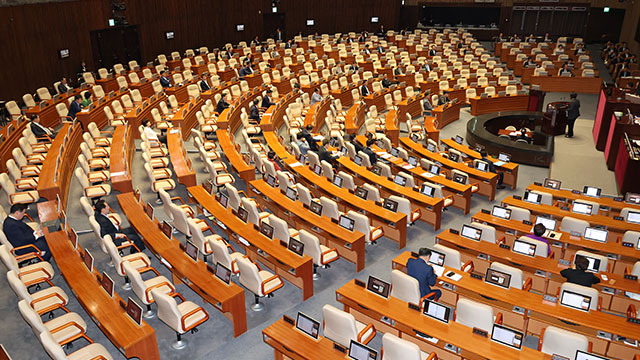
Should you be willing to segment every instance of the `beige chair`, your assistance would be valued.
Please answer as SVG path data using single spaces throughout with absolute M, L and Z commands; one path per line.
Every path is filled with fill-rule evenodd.
M 132 246 L 136 246 L 132 243 L 123 245 L 116 247 L 112 240 L 110 235 L 105 235 L 102 239 L 108 254 L 110 255 L 112 262 L 118 275 L 125 277 L 125 283 L 122 287 L 123 290 L 130 290 L 131 288 L 130 282 L 124 270 L 124 263 L 128 263 L 136 270 L 149 267 L 151 263 L 147 255 L 142 252 L 137 248 L 138 252 L 127 255 L 121 255 L 122 248 Z
M 346 215 L 351 218 L 355 221 L 354 231 L 362 232 L 365 236 L 365 242 L 372 244 L 376 243 L 377 239 L 381 238 L 384 234 L 384 229 L 380 226 L 375 227 L 370 225 L 370 221 L 368 217 L 352 210 L 349 210 Z
M 511 275 L 509 287 L 529 291 L 532 285 L 532 279 L 528 278 L 525 283 L 523 280 L 523 273 L 521 269 L 517 268 L 497 262 L 492 262 L 489 268 L 498 271 Z
M 98 343 L 94 343 L 89 339 L 87 339 L 90 344 L 67 355 L 60 344 L 56 342 L 52 335 L 48 332 L 42 332 L 39 337 L 42 345 L 53 360 L 64 360 L 68 359 L 79 360 L 113 360 L 110 354 L 105 347 Z
M 27 256 L 20 256 L 16 257 L 11 253 L 11 249 L 4 245 L 0 245 L 0 258 L 7 269 L 15 272 L 20 280 L 28 287 L 33 285 L 37 285 L 43 282 L 47 282 L 51 285 L 51 281 L 55 275 L 54 269 L 49 262 L 43 261 L 39 254 L 38 248 L 31 247 L 36 251 Z M 18 260 L 22 261 L 32 258 L 30 259 L 38 258 L 42 261 L 20 267 Z
M 205 230 L 210 230 L 213 232 L 203 219 L 198 219 L 189 218 L 187 221 L 188 227 L 191 234 L 191 239 L 192 243 L 196 246 L 203 255 L 205 263 L 207 261 L 207 257 L 213 253 L 213 252 L 210 246 L 210 241 L 215 239 L 216 240 L 223 240 L 220 236 L 216 234 L 205 236 L 202 229 L 203 223 L 206 227 Z
M 585 352 L 589 352 L 590 346 L 590 342 L 586 336 L 572 332 L 552 326 L 547 326 L 540 334 L 538 350 L 544 353 L 552 355 L 555 354 L 572 359 L 574 358 L 578 350 Z
M 454 315 L 454 320 L 463 325 L 473 328 L 478 328 L 491 333 L 494 322 L 494 317 L 493 309 L 491 306 L 464 298 L 459 298 L 457 302 L 456 309 Z M 502 325 L 502 314 L 498 313 L 495 322 Z
M 507 206 L 507 209 L 511 210 L 511 215 L 510 219 L 522 222 L 524 220 L 531 221 L 531 214 L 529 210 L 513 206 Z
M 392 283 L 390 296 L 406 302 L 422 306 L 423 301 L 436 293 L 431 292 L 423 297 L 420 296 L 419 281 L 413 277 L 408 275 L 405 273 L 395 269 L 391 272 L 391 283 Z
M 261 270 L 258 266 L 249 259 L 244 257 L 238 257 L 236 260 L 239 270 L 240 275 L 239 280 L 242 285 L 254 294 L 255 302 L 250 308 L 254 311 L 260 311 L 265 307 L 259 302 L 260 297 L 271 297 L 273 292 L 284 286 L 284 283 L 280 277 L 265 270 Z
M 47 332 L 54 338 L 55 342 L 63 346 L 66 345 L 72 346 L 72 342 L 80 338 L 90 341 L 86 334 L 87 326 L 84 320 L 75 312 L 66 313 L 43 323 L 39 314 L 24 300 L 19 300 L 18 305 L 19 311 L 24 319 L 29 325 L 36 336 L 43 332 Z
M 174 294 L 182 299 L 179 305 L 174 297 L 156 289 L 151 290 L 151 291 L 158 307 L 158 318 L 175 331 L 177 335 L 177 340 L 172 343 L 172 347 L 178 350 L 186 347 L 186 341 L 182 340 L 181 335 L 189 331 L 193 333 L 197 331 L 196 327 L 200 325 L 209 319 L 209 314 L 201 307 L 190 301 L 186 301 L 180 294 Z
M 144 313 L 144 317 L 148 319 L 156 316 L 151 309 L 151 305 L 155 300 L 150 290 L 155 290 L 156 293 L 159 292 L 171 295 L 175 293 L 175 287 L 166 277 L 162 276 L 152 267 L 148 267 L 140 269 L 144 272 L 152 271 L 156 276 L 144 281 L 141 274 L 130 262 L 125 262 L 122 264 L 125 274 L 130 280 L 133 291 L 136 295 L 146 306 L 148 310 Z
M 367 344 L 376 336 L 376 331 L 373 324 L 364 324 L 356 320 L 353 315 L 347 313 L 327 304 L 323 306 L 322 310 L 323 314 L 323 331 L 325 337 L 345 347 L 349 347 L 352 339 L 363 344 Z
M 340 256 L 335 248 L 329 248 L 321 244 L 320 243 L 318 238 L 313 234 L 305 230 L 301 229 L 299 232 L 299 239 L 304 245 L 304 254 L 305 254 L 312 258 L 314 266 L 314 279 L 318 279 L 320 276 L 317 272 L 317 267 L 329 268 L 331 262 L 338 260 Z
M 238 274 L 240 270 L 237 263 L 238 259 L 246 256 L 242 254 L 234 251 L 232 247 L 228 244 L 220 237 L 210 237 L 208 241 L 211 249 L 213 253 L 213 263 L 219 263 L 231 270 L 233 274 Z
M 382 348 L 381 350 L 382 356 L 381 360 L 430 360 L 437 359 L 436 353 L 428 354 L 420 350 L 420 347 L 412 342 L 400 338 L 390 332 L 383 334 L 382 343 Z
M 39 199 L 39 195 L 37 190 L 29 190 L 17 192 L 12 181 L 11 181 L 6 173 L 0 173 L 0 184 L 5 192 L 9 201 L 11 205 L 19 203 L 22 204 L 29 204 L 37 202 Z
M 408 226 L 412 225 L 421 218 L 421 210 L 418 208 L 412 209 L 410 201 L 406 198 L 394 195 L 390 195 L 389 199 L 398 203 L 397 211 L 406 215 L 407 217 Z M 446 203 L 444 206 L 447 207 Z
M 68 312 L 65 307 L 68 303 L 69 298 L 63 290 L 57 286 L 53 286 L 31 293 L 27 289 L 25 285 L 18 276 L 15 271 L 9 270 L 7 273 L 7 278 L 10 286 L 20 300 L 24 300 L 41 316 L 47 313 L 51 313 L 57 309 L 62 309 Z
M 571 232 L 578 233 L 582 236 L 584 235 L 586 228 L 590 226 L 589 222 L 585 220 L 574 218 L 568 216 L 564 216 L 561 222 L 560 230 L 564 232 L 571 233 Z

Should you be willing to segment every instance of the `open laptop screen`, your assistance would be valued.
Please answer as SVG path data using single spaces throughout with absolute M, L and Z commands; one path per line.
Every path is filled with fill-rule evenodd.
M 601 193 L 601 189 L 599 188 L 588 186 L 584 186 L 583 190 L 583 194 L 589 196 L 599 198 Z
M 482 230 L 468 225 L 463 225 L 462 228 L 461 234 L 462 236 L 473 240 L 480 241 L 482 232 Z
M 396 174 L 394 178 L 394 183 L 401 186 L 406 186 L 407 180 L 407 178 L 398 174 Z
M 591 215 L 593 206 L 590 204 L 585 203 L 576 201 L 574 201 L 572 207 L 572 211 L 578 213 L 586 215 Z
M 560 304 L 566 306 L 580 310 L 588 312 L 590 308 L 591 297 L 573 292 L 567 290 L 563 290 L 561 297 Z
M 536 204 L 540 204 L 542 199 L 542 195 L 540 194 L 528 191 L 525 191 L 523 199 L 528 202 Z
M 344 228 L 350 231 L 353 231 L 354 229 L 355 221 L 347 216 L 341 215 L 339 219 L 339 225 Z
M 518 240 L 514 240 L 512 250 L 517 253 L 533 257 L 535 256 L 536 246 L 537 245 L 533 244 L 524 241 Z
M 606 243 L 608 234 L 608 230 L 599 229 L 597 228 L 587 227 L 585 231 L 584 238 L 590 240 Z
M 488 268 L 486 272 L 485 279 L 486 282 L 495 285 L 508 289 L 510 285 L 511 275 L 494 269 Z
M 367 284 L 367 290 L 368 290 L 381 296 L 387 298 L 389 294 L 390 288 L 391 287 L 389 283 L 372 276 L 369 276 Z
M 544 181 L 543 185 L 545 188 L 556 189 L 554 190 L 559 190 L 561 186 L 561 181 L 553 179 L 547 178 L 545 178 Z
M 369 347 L 355 341 L 351 339 L 348 355 L 350 359 L 357 360 L 377 360 L 377 352 Z
M 492 330 L 491 339 L 502 344 L 518 349 L 520 349 L 522 345 L 523 339 L 523 333 L 506 327 L 498 324 L 494 324 Z
M 428 261 L 429 263 L 434 264 L 440 266 L 444 266 L 445 256 L 447 256 L 443 253 L 433 250 L 431 250 L 431 255 Z
M 492 216 L 498 217 L 504 219 L 509 220 L 511 215 L 511 210 L 507 208 L 494 205 L 492 211 Z
M 536 219 L 535 224 L 542 223 L 548 231 L 555 231 L 556 226 L 557 222 L 556 220 L 546 218 L 538 216 Z
M 440 173 L 440 167 L 434 164 L 429 167 L 428 172 L 433 174 L 435 175 L 439 175 Z
M 435 192 L 435 188 L 425 183 L 424 182 L 421 189 L 421 193 L 425 195 L 430 197 L 434 197 Z
M 425 298 L 423 310 L 423 314 L 443 322 L 448 323 L 450 318 L 451 308 L 448 307 L 434 301 Z
M 307 315 L 300 312 L 298 312 L 296 323 L 296 329 L 313 338 L 314 339 L 318 339 L 320 323 L 314 319 Z

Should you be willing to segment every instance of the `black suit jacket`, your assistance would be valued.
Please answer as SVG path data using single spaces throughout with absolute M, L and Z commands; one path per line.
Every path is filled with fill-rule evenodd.
M 68 116 L 74 119 L 76 118 L 76 114 L 82 110 L 81 106 L 77 101 L 73 101 L 70 106 L 68 112 Z
M 219 114 L 225 109 L 229 107 L 229 103 L 226 103 L 222 98 L 217 104 L 216 109 L 215 111 Z
M 567 112 L 567 118 L 571 120 L 573 119 L 577 119 L 580 115 L 580 110 L 579 112 L 580 104 L 580 103 L 578 99 L 573 99 L 569 102 Z
M 39 126 L 32 122 L 30 125 L 31 130 L 35 137 L 43 137 L 49 134 L 42 128 L 44 127 Z
M 265 95 L 262 100 L 262 102 L 261 107 L 266 108 L 271 107 L 269 106 L 274 105 L 273 101 L 272 103 L 269 97 Z
M 331 155 L 331 154 L 324 146 L 320 146 L 318 150 L 318 156 L 320 161 L 324 160 L 325 161 L 330 162 L 328 163 L 333 164 L 334 159 Z
M 210 89 L 210 87 L 208 83 L 204 80 L 203 79 L 200 83 L 200 88 L 201 86 L 202 91 L 206 91 Z
M 259 122 L 260 121 L 260 117 L 258 107 L 255 105 L 251 105 L 250 109 L 249 118 L 250 119 L 255 120 Z
M 363 97 L 369 95 L 370 93 L 369 89 L 367 88 L 366 84 L 363 84 L 361 87 L 361 94 Z
M 67 92 L 69 89 L 70 88 L 61 83 L 58 86 L 58 92 L 62 94 Z
M 100 226 L 100 236 L 103 237 L 107 234 L 111 236 L 112 240 L 115 239 L 115 235 L 118 231 L 118 230 L 107 216 L 104 215 L 99 213 L 95 213 L 94 215 L 96 220 Z
M 10 242 L 14 247 L 22 246 L 34 243 L 36 240 L 33 229 L 21 220 L 17 220 L 7 216 L 4 221 L 3 226 L 3 231 Z
M 377 156 L 374 151 L 370 148 L 369 147 L 365 147 L 363 150 L 363 152 L 369 156 L 370 163 L 372 164 L 372 165 L 376 163 L 377 160 Z

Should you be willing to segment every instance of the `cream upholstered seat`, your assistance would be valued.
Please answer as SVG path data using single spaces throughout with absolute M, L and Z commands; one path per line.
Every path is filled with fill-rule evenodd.
M 39 199 L 39 195 L 37 190 L 31 190 L 16 192 L 13 182 L 9 178 L 9 176 L 5 173 L 0 173 L 0 184 L 5 192 L 11 205 L 19 203 L 24 204 L 36 203 Z
M 430 294 L 421 299 L 419 284 L 418 280 L 407 274 L 396 269 L 393 269 L 391 275 L 391 282 L 392 284 L 390 296 L 406 302 L 422 306 L 423 299 L 428 297 Z
M 518 289 L 523 289 L 524 284 L 523 279 L 523 274 L 522 270 L 514 267 L 497 262 L 492 262 L 489 268 L 511 275 L 509 287 L 512 287 Z M 528 284 L 525 287 L 525 290 L 529 290 L 526 287 L 531 287 L 530 279 L 527 280 Z
M 541 332 L 538 350 L 544 353 L 552 355 L 555 354 L 569 358 L 574 358 L 578 350 L 588 352 L 589 348 L 589 341 L 586 336 L 572 332 L 552 326 L 548 326 Z
M 19 300 L 18 305 L 19 311 L 24 319 L 29 325 L 36 336 L 39 336 L 41 332 L 46 332 L 50 333 L 57 343 L 61 345 L 69 344 L 73 341 L 82 338 L 88 339 L 85 334 L 87 326 L 84 320 L 76 313 L 72 312 L 63 314 L 44 323 L 38 313 L 24 300 Z
M 323 306 L 322 310 L 323 316 L 323 331 L 325 337 L 341 345 L 348 347 L 352 339 L 363 344 L 367 344 L 376 336 L 376 330 L 372 324 L 364 324 L 356 320 L 353 315 L 347 313 L 327 304 Z
M 549 245 L 545 242 L 532 238 L 526 235 L 523 235 L 519 240 L 533 244 L 536 246 L 535 253 L 534 255 L 537 256 L 544 257 L 548 257 L 549 252 L 548 249 Z
M 268 271 L 259 269 L 258 266 L 249 259 L 244 257 L 238 257 L 236 260 L 239 270 L 240 275 L 239 280 L 242 285 L 254 294 L 255 302 L 250 308 L 254 311 L 260 311 L 263 309 L 263 305 L 259 301 L 260 297 L 271 296 L 274 291 L 284 286 L 284 283 L 279 275 L 274 275 Z
M 234 252 L 232 247 L 228 244 L 220 237 L 209 237 L 208 239 L 209 245 L 213 253 L 213 262 L 220 263 L 232 271 L 232 273 L 237 274 L 239 273 L 239 268 L 237 264 L 237 259 L 245 256 L 238 252 Z
M 111 258 L 113 264 L 118 275 L 125 277 L 125 284 L 121 287 L 125 290 L 129 290 L 131 287 L 128 279 L 124 270 L 124 263 L 128 263 L 136 270 L 149 267 L 151 263 L 147 255 L 138 249 L 138 252 L 127 255 L 121 255 L 121 247 L 116 247 L 112 240 L 110 235 L 107 234 L 101 239 L 107 251 Z M 132 243 L 123 246 L 136 246 Z
M 297 238 L 299 234 L 297 230 L 293 228 L 289 228 L 287 222 L 278 217 L 271 213 L 269 216 L 263 219 L 263 221 L 273 227 L 273 238 L 278 240 L 283 241 L 288 245 L 290 238 Z
M 0 258 L 8 270 L 13 270 L 21 281 L 27 286 L 35 285 L 44 282 L 50 282 L 55 275 L 54 269 L 49 262 L 41 261 L 20 267 L 18 263 L 18 259 L 12 255 L 10 249 L 5 245 L 0 245 Z
M 88 176 L 82 167 L 77 167 L 74 172 L 76 179 L 81 186 L 83 190 L 84 196 L 92 200 L 96 199 L 96 200 L 111 193 L 111 186 L 107 184 L 103 184 L 91 185 Z
M 221 240 L 223 239 L 220 236 L 216 234 L 205 236 L 202 229 L 203 225 L 202 224 L 206 225 L 206 230 L 210 230 L 209 226 L 203 221 L 205 220 L 189 218 L 187 222 L 191 236 L 191 240 L 194 244 L 204 256 L 204 260 L 207 261 L 207 257 L 213 253 L 213 252 L 210 246 L 210 240 L 214 239 Z
M 481 237 L 480 241 L 484 241 L 492 243 L 496 243 L 497 239 L 496 234 L 496 230 L 493 226 L 486 224 L 485 224 L 478 222 L 473 222 L 472 221 L 471 226 L 476 227 L 482 230 Z
M 141 270 L 145 272 L 153 272 L 156 276 L 143 281 L 142 274 L 131 263 L 126 262 L 122 264 L 125 273 L 131 282 L 131 286 L 133 291 L 140 300 L 147 306 L 147 310 L 144 315 L 145 318 L 153 318 L 155 315 L 151 309 L 151 304 L 155 301 L 151 291 L 160 292 L 170 294 L 175 293 L 175 287 L 166 277 L 162 276 L 152 267 L 147 267 Z
M 567 282 L 566 282 L 561 285 L 559 292 L 559 299 L 562 299 L 563 293 L 566 291 L 590 297 L 589 310 L 600 311 L 601 307 L 601 303 L 602 299 L 599 297 L 599 293 L 598 289 Z
M 531 221 L 531 213 L 528 209 L 518 208 L 520 207 L 510 206 L 508 204 L 507 209 L 511 210 L 511 214 L 510 219 L 518 221 L 522 221 L 524 220 Z
M 48 332 L 42 332 L 40 335 L 40 341 L 46 351 L 53 360 L 92 360 L 96 359 L 109 360 L 113 359 L 105 347 L 98 343 L 89 342 L 90 344 L 67 355 L 60 344 L 56 342 L 52 335 Z
M 365 236 L 365 243 L 374 243 L 380 238 L 384 235 L 384 229 L 380 226 L 375 227 L 370 225 L 370 221 L 367 216 L 351 210 L 346 213 L 346 215 L 354 220 L 355 223 L 354 230 L 363 233 Z
M 460 251 L 446 247 L 440 244 L 434 244 L 433 249 L 445 255 L 444 265 L 451 268 L 464 271 L 465 272 L 469 272 L 473 270 L 473 264 L 471 260 L 464 264 L 461 261 Z
M 299 241 L 304 244 L 304 254 L 305 254 L 312 258 L 314 266 L 314 278 L 319 278 L 319 274 L 317 274 L 317 267 L 321 266 L 322 267 L 328 268 L 330 263 L 339 259 L 340 257 L 336 249 L 334 248 L 329 248 L 321 244 L 320 243 L 318 238 L 313 234 L 303 229 L 299 230 Z
M 570 233 L 572 232 L 580 234 L 580 236 L 584 235 L 586 228 L 590 226 L 589 222 L 585 220 L 574 218 L 568 216 L 564 216 L 562 220 L 560 226 L 561 231 Z
M 383 335 L 382 342 L 382 351 L 381 349 L 382 356 L 381 360 L 429 360 L 437 358 L 434 353 L 433 355 L 428 354 L 420 350 L 419 346 L 410 341 L 404 340 L 388 332 Z
M 193 302 L 184 300 L 183 296 L 178 295 L 182 301 L 179 305 L 175 298 L 157 289 L 151 291 L 158 307 L 158 318 L 175 331 L 177 335 L 177 340 L 171 344 L 174 349 L 181 349 L 186 346 L 186 342 L 180 336 L 188 331 L 191 331 L 209 319 L 209 314 L 201 307 Z
M 9 270 L 7 273 L 7 277 L 9 284 L 19 299 L 24 300 L 40 315 L 51 312 L 56 309 L 63 308 L 67 305 L 69 299 L 65 292 L 60 288 L 56 286 L 52 286 L 30 294 L 25 285 L 18 276 L 15 271 Z
M 464 298 L 459 298 L 456 305 L 455 316 L 455 321 L 472 328 L 478 328 L 491 333 L 494 321 L 494 316 L 493 309 L 491 306 Z M 497 323 L 501 323 L 501 321 L 496 321 Z
M 260 207 L 260 212 L 256 202 L 249 199 L 250 198 L 243 197 L 241 200 L 242 206 L 248 213 L 248 222 L 260 226 L 263 219 L 271 215 L 269 212 L 262 211 Z
M 413 209 L 411 208 L 411 204 L 409 200 L 403 197 L 395 195 L 390 195 L 389 199 L 396 202 L 398 204 L 397 211 L 407 216 L 408 226 L 413 224 L 416 221 L 421 218 L 421 211 L 419 208 Z

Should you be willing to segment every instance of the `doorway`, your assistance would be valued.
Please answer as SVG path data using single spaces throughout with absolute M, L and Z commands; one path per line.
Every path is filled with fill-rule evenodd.
M 126 66 L 130 60 L 136 60 L 139 64 L 141 63 L 138 30 L 137 25 L 130 25 L 113 28 L 91 31 L 90 33 L 93 56 L 94 64 L 95 68 L 104 68 L 111 69 L 114 65 L 119 63 Z
M 263 13 L 263 35 L 262 40 L 269 38 L 275 38 L 276 31 L 279 27 L 282 33 L 282 40 L 285 41 L 287 40 L 287 36 L 285 28 L 285 13 Z

